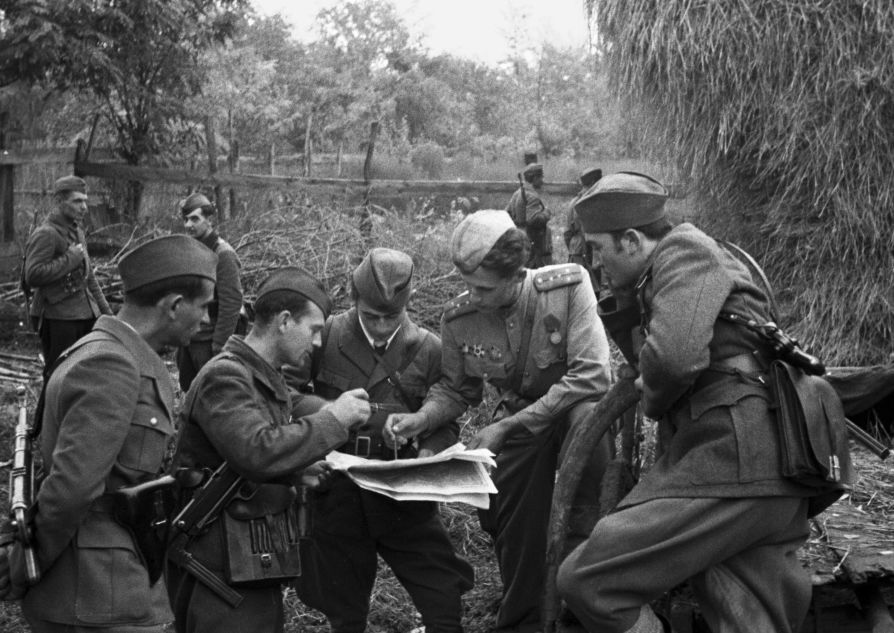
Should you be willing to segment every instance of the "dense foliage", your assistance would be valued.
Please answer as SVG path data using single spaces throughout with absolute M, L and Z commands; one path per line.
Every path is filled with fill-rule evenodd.
M 788 311 L 788 320 L 809 346 L 835 364 L 876 362 L 888 359 L 894 326 L 889 279 L 894 262 L 890 241 L 894 223 L 894 181 L 890 176 L 894 143 L 894 5 L 886 0 L 853 1 L 803 0 L 723 3 L 676 0 L 590 0 L 604 43 L 612 85 L 625 99 L 627 111 L 642 113 L 644 145 L 654 148 L 659 158 L 674 161 L 702 195 L 700 222 L 722 236 L 742 240 L 763 261 Z

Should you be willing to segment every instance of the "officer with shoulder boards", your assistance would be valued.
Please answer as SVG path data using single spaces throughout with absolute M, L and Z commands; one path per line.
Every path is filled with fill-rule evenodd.
M 457 226 L 451 238 L 451 256 L 469 290 L 448 303 L 441 320 L 443 378 L 432 388 L 418 412 L 391 415 L 385 430 L 398 441 L 440 428 L 482 401 L 484 384 L 489 382 L 501 394 L 492 421 L 468 443 L 470 448 L 487 448 L 497 454 L 494 481 L 499 491 L 488 510 L 478 513 L 483 528 L 493 536 L 504 591 L 495 631 L 542 631 L 539 614 L 545 578 L 547 527 L 554 481 L 560 452 L 570 424 L 586 416 L 610 385 L 609 345 L 601 323 L 594 318 L 597 302 L 586 271 L 576 264 L 555 265 L 527 271 L 529 239 L 505 211 L 485 210 L 470 215 Z M 573 530 L 577 541 L 585 537 L 595 518 L 599 484 L 611 448 L 606 437 L 592 456 L 576 504 L 586 518 Z

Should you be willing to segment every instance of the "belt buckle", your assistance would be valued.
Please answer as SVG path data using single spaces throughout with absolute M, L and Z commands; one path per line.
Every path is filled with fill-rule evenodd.
M 355 456 L 367 458 L 370 456 L 371 446 L 372 444 L 370 436 L 358 435 L 355 439 L 354 452 Z M 361 450 L 361 446 L 365 447 Z

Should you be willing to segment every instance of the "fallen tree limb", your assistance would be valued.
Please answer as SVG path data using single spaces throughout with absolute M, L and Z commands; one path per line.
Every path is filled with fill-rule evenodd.
M 623 365 L 618 372 L 618 380 L 596 406 L 589 417 L 571 429 L 565 456 L 559 470 L 553 495 L 548 533 L 545 586 L 541 613 L 544 633 L 555 633 L 560 605 L 556 587 L 557 572 L 562 559 L 571 505 L 587 461 L 586 457 L 595 447 L 617 418 L 637 403 L 640 396 L 634 385 L 636 371 L 628 365 Z

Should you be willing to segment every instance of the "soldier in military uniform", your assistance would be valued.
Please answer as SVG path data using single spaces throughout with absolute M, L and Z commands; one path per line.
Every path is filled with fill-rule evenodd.
M 492 423 L 480 430 L 467 446 L 493 450 L 498 465 L 493 476 L 499 493 L 491 498 L 491 508 L 478 514 L 483 528 L 492 535 L 503 584 L 503 594 L 495 630 L 531 633 L 541 629 L 539 610 L 544 586 L 547 527 L 556 468 L 569 425 L 586 416 L 610 384 L 609 347 L 601 323 L 596 320 L 596 300 L 585 270 L 573 263 L 525 271 L 529 242 L 505 211 L 485 210 L 470 215 L 456 227 L 451 240 L 451 254 L 469 290 L 447 304 L 441 323 L 443 346 L 441 379 L 431 390 L 417 413 L 391 415 L 385 431 L 401 439 L 439 428 L 482 401 L 485 381 L 499 392 Z M 575 506 L 592 510 L 610 446 L 606 438 L 594 454 Z M 585 537 L 593 523 L 584 521 L 576 529 L 577 538 Z
M 591 279 L 598 300 L 600 295 L 601 285 L 601 277 L 599 268 L 592 265 L 592 249 L 586 242 L 582 228 L 574 210 L 574 206 L 580 197 L 585 192 L 602 177 L 602 170 L 598 168 L 588 168 L 581 173 L 579 177 L 581 188 L 578 194 L 574 197 L 569 205 L 566 217 L 566 227 L 563 236 L 568 252 L 568 261 L 582 266 L 590 271 Z
M 637 288 L 644 338 L 638 353 L 643 410 L 671 438 L 662 455 L 611 515 L 599 522 L 586 542 L 573 551 L 560 567 L 557 588 L 589 631 L 655 633 L 671 629 L 652 612 L 648 603 L 689 578 L 710 628 L 717 633 L 756 631 L 798 632 L 810 601 L 812 587 L 795 554 L 808 535 L 808 488 L 781 476 L 777 418 L 773 411 L 763 367 L 771 352 L 755 332 L 720 317 L 721 313 L 736 313 L 763 322 L 768 321 L 768 298 L 754 282 L 746 266 L 692 224 L 672 225 L 665 212 L 666 188 L 646 175 L 622 172 L 605 176 L 581 197 L 574 208 L 612 286 Z
M 97 281 L 87 251 L 84 234 L 81 225 L 87 212 L 87 186 L 85 181 L 75 176 L 60 177 L 54 184 L 54 199 L 57 207 L 30 236 L 26 246 L 23 276 L 25 284 L 34 291 L 29 313 L 40 338 L 44 360 L 44 378 L 60 354 L 82 336 L 91 330 L 98 316 L 113 314 Z
M 246 336 L 231 336 L 221 353 L 203 366 L 187 394 L 182 408 L 174 467 L 214 471 L 224 462 L 251 483 L 251 494 L 234 498 L 205 532 L 186 542 L 185 551 L 223 583 L 229 583 L 242 598 L 238 606 L 230 606 L 211 586 L 188 571 L 182 560 L 169 556 L 166 577 L 177 632 L 210 633 L 225 631 L 275 632 L 283 630 L 282 579 L 258 579 L 248 584 L 236 584 L 224 574 L 253 567 L 248 546 L 237 555 L 226 544 L 239 540 L 236 521 L 248 522 L 262 542 L 275 541 L 275 551 L 267 553 L 271 560 L 280 560 L 295 533 L 294 516 L 295 485 L 305 468 L 348 439 L 349 428 L 369 418 L 370 406 L 364 389 L 350 389 L 317 412 L 294 419 L 291 398 L 279 369 L 286 364 L 301 368 L 310 362 L 313 349 L 321 344 L 321 334 L 332 303 L 318 281 L 299 268 L 287 267 L 272 273 L 258 288 L 253 326 Z
M 207 197 L 199 193 L 195 193 L 181 201 L 180 208 L 187 233 L 217 253 L 218 258 L 215 297 L 209 309 L 210 323 L 203 325 L 187 346 L 179 348 L 177 358 L 180 387 L 185 392 L 200 369 L 214 355 L 220 352 L 230 335 L 236 333 L 242 307 L 243 293 L 240 277 L 240 262 L 236 253 L 230 244 L 221 238 L 213 226 L 214 206 Z
M 552 233 L 549 228 L 548 223 L 552 216 L 540 195 L 544 180 L 544 173 L 543 164 L 535 162 L 527 165 L 522 173 L 525 182 L 512 195 L 506 209 L 517 227 L 525 231 L 530 241 L 529 257 L 525 265 L 529 268 L 539 268 L 553 263 L 552 252 Z
M 294 584 L 302 602 L 325 613 L 333 633 L 361 633 L 366 629 L 369 601 L 376 575 L 378 554 L 392 569 L 413 600 L 428 633 L 461 633 L 462 593 L 472 588 L 473 569 L 455 553 L 434 502 L 397 501 L 359 488 L 344 475 L 336 474 L 329 489 L 316 495 L 313 536 L 303 561 L 304 574 Z M 413 260 L 404 252 L 383 248 L 372 249 L 352 274 L 351 294 L 355 307 L 328 320 L 323 336 L 323 345 L 313 372 L 314 393 L 330 400 L 351 389 L 365 388 L 372 402 L 388 410 L 417 411 L 430 387 L 441 378 L 441 347 L 439 337 L 411 321 L 405 309 L 412 289 Z M 382 426 L 388 414 L 383 411 L 357 430 L 338 450 L 370 459 L 392 459 L 396 453 L 383 442 Z M 399 457 L 427 456 L 454 444 L 458 434 L 454 423 L 417 438 L 418 448 L 406 444 Z
M 111 492 L 119 488 L 143 483 L 159 477 L 168 443 L 174 431 L 172 421 L 174 394 L 172 380 L 158 352 L 164 347 L 185 344 L 206 317 L 212 295 L 215 270 L 215 254 L 197 242 L 184 236 L 169 236 L 150 241 L 125 254 L 119 264 L 125 301 L 117 317 L 101 316 L 91 331 L 70 348 L 50 377 L 46 390 L 40 449 L 47 474 L 37 496 L 34 520 L 37 560 L 42 576 L 37 584 L 27 589 L 21 609 L 34 632 L 103 631 L 161 633 L 171 616 L 163 583 L 151 584 L 146 568 L 141 564 L 131 531 L 151 526 L 123 526 L 111 517 Z M 11 598 L 26 590 L 22 548 L 16 543 L 10 553 Z

